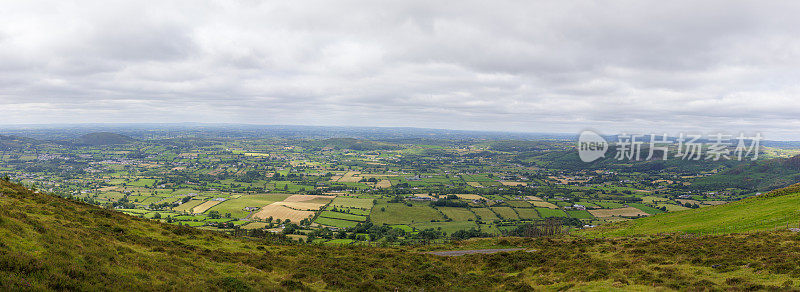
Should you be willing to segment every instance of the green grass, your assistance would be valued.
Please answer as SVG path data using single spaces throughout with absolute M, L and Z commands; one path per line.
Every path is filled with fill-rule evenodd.
M 410 225 L 418 230 L 422 230 L 432 228 L 436 230 L 440 230 L 447 233 L 447 234 L 451 234 L 459 230 L 467 230 L 473 228 L 477 229 L 477 225 L 475 222 L 471 222 L 463 221 L 459 222 L 453 221 L 455 222 L 437 222 L 415 223 Z
M 364 216 L 357 215 L 338 212 L 328 211 L 324 211 L 318 216 L 322 217 L 336 219 L 347 220 L 351 221 L 362 222 L 366 221 L 366 217 Z
M 172 209 L 179 212 L 191 212 L 192 209 L 197 206 L 203 203 L 205 201 L 203 200 L 191 200 Z
M 462 221 L 475 220 L 476 218 L 474 214 L 469 210 L 465 208 L 451 207 L 437 207 L 440 211 L 455 221 Z
M 562 210 L 558 209 L 554 209 L 537 207 L 536 209 L 539 213 L 539 214 L 542 218 L 559 217 L 568 217 L 567 213 L 566 213 Z
M 354 242 L 354 240 L 350 239 L 335 239 L 325 242 L 326 244 L 337 245 L 345 245 L 350 244 Z
M 711 233 L 725 233 L 748 232 L 778 228 L 797 227 L 800 216 L 800 193 L 795 192 L 778 196 L 766 195 L 758 196 L 718 206 L 712 206 L 675 212 L 670 212 L 639 219 L 602 226 L 586 231 L 587 236 L 620 236 L 642 234 L 652 234 L 668 232 Z
M 568 210 L 570 211 L 566 211 L 566 212 L 570 217 L 580 219 L 592 219 L 596 218 L 587 211 L 583 210 Z
M 518 216 L 511 207 L 492 207 L 491 209 L 494 211 L 505 220 L 515 220 L 520 218 Z
M 331 206 L 350 208 L 364 209 L 369 210 L 373 205 L 373 199 L 355 198 L 338 196 L 332 201 Z
M 493 211 L 492 211 L 488 208 L 471 208 L 471 209 L 476 215 L 480 216 L 482 221 L 486 222 L 490 222 L 499 219 Z
M 529 203 L 525 201 L 511 200 L 510 201 L 506 201 L 511 207 L 515 207 L 526 208 L 532 207 L 533 206 Z
M 539 218 L 539 214 L 537 213 L 536 209 L 532 208 L 515 208 L 521 219 L 534 219 Z
M 393 228 L 397 228 L 402 230 L 406 232 L 412 232 L 413 230 L 414 229 L 410 226 L 406 225 L 389 225 Z
M 644 212 L 652 215 L 664 213 L 664 211 L 639 203 L 629 203 L 628 205 L 632 207 L 636 208 Z
M 443 221 L 444 219 L 442 215 L 426 203 L 413 203 L 411 207 L 408 206 L 404 203 L 380 203 L 372 209 L 370 217 L 373 223 L 378 225 L 387 224 L 404 224 L 424 222 L 431 222 L 431 220 L 436 220 Z M 385 211 L 381 211 L 381 208 L 385 208 Z
M 322 217 L 318 217 L 314 222 L 318 224 L 336 227 L 343 228 L 347 228 L 356 226 L 359 222 L 344 220 L 337 219 Z

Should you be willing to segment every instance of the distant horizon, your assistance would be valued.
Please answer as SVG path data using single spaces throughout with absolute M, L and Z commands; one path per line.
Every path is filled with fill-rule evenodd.
M 315 125 L 293 124 L 270 124 L 195 122 L 118 122 L 98 123 L 88 122 L 86 123 L 51 123 L 29 124 L 0 124 L 0 134 L 7 129 L 24 130 L 27 126 L 31 129 L 48 129 L 92 127 L 115 127 L 138 126 L 148 126 L 152 127 L 163 126 L 232 126 L 255 127 L 293 127 L 359 129 L 399 129 L 420 130 L 441 131 L 468 132 L 491 134 L 531 135 L 556 136 L 560 136 L 576 138 L 580 133 L 580 131 L 574 133 L 562 132 L 537 132 L 490 130 L 415 127 L 411 126 L 371 126 L 349 125 Z M 622 134 L 633 134 L 646 135 L 653 134 L 660 135 L 664 133 L 659 131 L 645 132 L 626 132 L 612 133 L 590 129 L 589 130 L 597 132 L 604 137 L 613 137 Z M 681 133 L 685 133 L 705 135 L 711 135 L 719 133 L 717 132 L 699 133 L 693 130 L 693 132 L 667 133 L 670 138 L 677 137 Z M 800 139 L 777 139 L 768 137 L 764 137 L 763 141 L 788 142 L 800 142 Z M 721 132 L 723 133 L 736 136 L 739 132 Z

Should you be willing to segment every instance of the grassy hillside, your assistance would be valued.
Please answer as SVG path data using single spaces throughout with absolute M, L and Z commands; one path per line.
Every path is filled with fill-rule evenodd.
M 233 238 L 219 233 L 169 225 L 125 215 L 121 213 L 46 195 L 33 193 L 21 187 L 0 180 L 0 290 L 5 291 L 12 289 L 129 290 L 264 290 L 308 288 L 313 289 L 391 289 L 397 287 L 415 286 L 426 290 L 441 290 L 458 283 L 466 289 L 501 285 L 478 279 L 456 264 L 427 255 L 403 253 L 394 249 L 373 248 L 368 252 L 349 247 L 301 245 L 256 239 Z
M 797 228 L 800 223 L 800 185 L 795 185 L 790 187 L 773 191 L 768 193 L 723 205 L 665 213 L 654 216 L 602 226 L 582 232 L 589 236 L 621 236 L 678 232 L 695 233 L 728 233 L 762 231 L 792 227 Z
M 706 177 L 699 178 L 693 181 L 694 187 L 702 187 L 710 190 L 734 187 L 762 191 L 767 191 L 788 186 L 800 180 L 800 155 L 788 158 L 778 158 L 751 162 L 731 168 L 721 173 Z
M 669 236 L 639 238 L 589 239 L 575 237 L 482 239 L 434 246 L 391 248 L 302 245 L 256 238 L 235 238 L 208 231 L 169 225 L 128 216 L 121 213 L 46 195 L 33 193 L 19 186 L 0 180 L 0 291 L 19 290 L 240 290 L 466 290 L 481 291 L 504 290 L 624 289 L 649 290 L 656 288 L 688 290 L 711 289 L 778 289 L 797 288 L 800 271 L 800 236 L 786 232 L 697 237 Z M 420 253 L 427 250 L 488 248 L 517 247 L 527 250 L 507 253 L 453 257 L 442 257 Z

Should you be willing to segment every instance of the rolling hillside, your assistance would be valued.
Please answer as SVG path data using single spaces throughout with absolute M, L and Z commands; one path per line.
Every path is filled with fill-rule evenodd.
M 398 287 L 416 287 L 427 290 L 441 290 L 456 284 L 466 288 L 478 289 L 502 284 L 477 279 L 455 263 L 423 254 L 406 253 L 393 249 L 372 249 L 368 252 L 346 247 L 305 245 L 251 238 L 235 238 L 214 232 L 165 224 L 129 216 L 122 213 L 43 194 L 34 193 L 20 186 L 0 180 L 0 291 L 25 289 L 38 290 L 204 290 L 253 290 L 342 289 L 393 290 Z
M 136 140 L 132 138 L 124 135 L 115 133 L 105 132 L 98 132 L 96 133 L 91 133 L 80 136 L 77 140 L 78 144 L 85 145 L 93 146 L 102 145 L 128 144 Z
M 722 205 L 665 213 L 649 217 L 598 227 L 582 232 L 588 236 L 621 236 L 678 232 L 708 234 L 766 231 L 778 229 L 798 228 L 800 223 L 800 183 L 792 186 L 742 200 Z
M 169 225 L 125 215 L 118 212 L 34 192 L 0 179 L 0 291 L 40 290 L 234 291 L 293 290 L 417 290 L 434 291 L 457 290 L 483 291 L 506 290 L 605 290 L 609 289 L 658 290 L 772 290 L 797 288 L 800 271 L 800 238 L 790 233 L 763 233 L 696 237 L 674 236 L 639 238 L 589 239 L 571 236 L 543 238 L 495 238 L 455 242 L 442 246 L 400 247 L 392 248 L 303 245 L 282 241 L 278 237 L 260 238 L 236 238 L 209 231 Z M 425 254 L 421 251 L 509 247 L 523 249 L 516 252 L 445 257 Z

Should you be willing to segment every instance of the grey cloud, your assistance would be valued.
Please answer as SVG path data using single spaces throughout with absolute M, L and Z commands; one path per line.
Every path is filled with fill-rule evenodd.
M 800 138 L 791 128 L 800 123 L 796 117 L 800 58 L 799 3 L 791 1 L 764 3 L 752 1 L 604 1 L 488 1 L 395 1 L 225 1 L 105 1 L 73 3 L 29 2 L 0 4 L 0 44 L 0 123 L 187 121 L 264 123 L 269 124 L 411 126 L 490 130 L 577 132 L 588 127 L 608 131 L 642 130 L 661 131 L 739 129 L 772 133 L 778 138 Z

